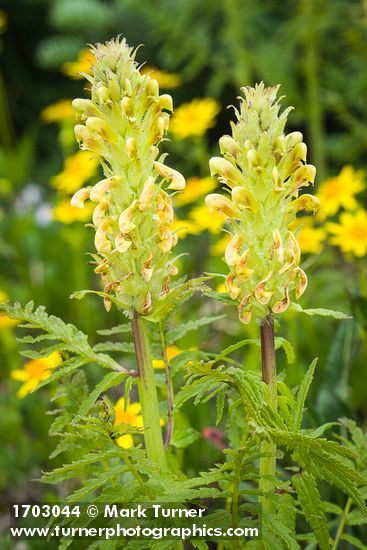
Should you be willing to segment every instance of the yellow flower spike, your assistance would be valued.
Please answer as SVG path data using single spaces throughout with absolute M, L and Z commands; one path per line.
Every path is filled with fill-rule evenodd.
M 173 223 L 172 197 L 161 189 L 165 179 L 169 189 L 184 190 L 186 180 L 178 171 L 165 165 L 159 147 L 167 131 L 173 106 L 171 96 L 164 94 L 160 95 L 158 82 L 149 75 L 140 73 L 135 57 L 136 53 L 125 41 L 117 39 L 90 47 L 95 59 L 88 82 L 89 99 L 76 99 L 73 104 L 78 116 L 78 123 L 75 128 L 76 137 L 84 154 L 95 155 L 103 168 L 104 178 L 90 189 L 90 199 L 97 204 L 93 214 L 93 222 L 96 230 L 95 243 L 99 257 L 97 269 L 109 294 L 114 294 L 127 309 L 143 316 L 151 313 L 164 292 L 169 292 L 170 254 L 178 239 L 171 227 Z M 84 196 L 81 192 L 75 200 L 81 201 Z
M 77 191 L 73 196 L 70 201 L 71 206 L 78 208 L 84 208 L 84 204 L 86 200 L 90 198 L 90 193 L 92 188 L 90 185 L 89 187 L 83 188 Z
M 186 183 L 185 179 L 181 173 L 159 162 L 154 162 L 154 166 L 157 172 L 163 177 L 171 182 L 168 188 L 174 190 L 184 190 Z
M 225 250 L 225 258 L 226 262 L 230 267 L 238 263 L 240 259 L 239 251 L 244 241 L 243 236 L 236 235 L 232 237 Z
M 221 181 L 231 187 L 235 186 L 239 181 L 240 175 L 237 169 L 228 161 L 220 157 L 212 157 L 209 162 L 210 173 L 212 177 L 213 176 L 218 175 L 220 180 Z
M 306 289 L 307 288 L 308 280 L 306 273 L 299 267 L 297 267 L 296 270 L 296 278 L 297 278 L 299 282 L 297 288 L 296 286 L 295 294 L 297 299 L 298 299 L 302 296 Z
M 318 210 L 320 202 L 318 198 L 312 195 L 304 194 L 299 197 L 291 202 L 288 210 L 290 213 L 294 212 L 296 213 L 300 211 L 304 210 L 312 212 L 316 212 Z
M 218 194 L 206 196 L 206 204 L 210 213 L 221 212 L 227 215 L 232 237 L 230 243 L 245 242 L 250 245 L 246 251 L 232 249 L 233 244 L 229 245 L 225 259 L 228 266 L 227 289 L 231 298 L 239 302 L 238 310 L 241 321 L 248 324 L 252 319 L 260 322 L 269 315 L 281 313 L 287 309 L 292 299 L 297 300 L 305 290 L 307 283 L 306 274 L 298 269 L 300 258 L 299 244 L 290 229 L 294 227 L 297 212 L 304 209 L 316 210 L 319 200 L 311 195 L 298 196 L 300 189 L 313 183 L 315 178 L 315 167 L 306 163 L 307 149 L 300 132 L 293 132 L 287 135 L 284 130 L 290 109 L 281 112 L 280 102 L 276 98 L 279 87 L 267 88 L 261 83 L 253 87 L 242 88 L 240 110 L 234 110 L 238 121 L 231 123 L 232 136 L 225 135 L 220 140 L 221 158 L 215 157 L 209 161 L 210 172 L 232 189 L 230 197 Z M 235 263 L 235 254 L 243 252 Z
M 251 193 L 240 186 L 237 186 L 233 188 L 231 193 L 233 205 L 241 210 L 245 209 L 249 209 L 255 213 L 257 212 L 258 208 L 256 201 Z
M 219 194 L 211 194 L 206 197 L 205 202 L 209 211 L 212 212 L 217 212 L 225 215 L 230 218 L 240 219 L 241 215 L 238 209 L 234 208 L 231 201 L 225 197 Z
M 240 288 L 234 284 L 235 275 L 232 273 L 227 276 L 227 277 L 225 281 L 225 287 L 228 294 L 232 299 L 236 299 L 239 295 L 240 293 Z

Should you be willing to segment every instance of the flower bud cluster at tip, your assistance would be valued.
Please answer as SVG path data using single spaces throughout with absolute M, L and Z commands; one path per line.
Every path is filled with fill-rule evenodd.
M 253 87 L 242 88 L 240 110 L 235 109 L 237 123 L 231 123 L 232 135 L 224 135 L 219 141 L 222 156 L 210 158 L 210 170 L 224 186 L 224 194 L 211 194 L 206 197 L 206 203 L 209 210 L 219 212 L 226 215 L 232 235 L 225 252 L 225 260 L 230 270 L 225 283 L 228 295 L 239 303 L 238 308 L 240 320 L 247 325 L 253 318 L 260 320 L 270 315 L 282 313 L 287 310 L 292 301 L 301 297 L 307 287 L 307 276 L 300 266 L 300 248 L 295 235 L 287 228 L 301 210 L 316 212 L 319 202 L 317 198 L 309 194 L 298 194 L 301 189 L 314 183 L 316 170 L 314 166 L 306 163 L 307 148 L 300 132 L 283 133 L 290 107 L 280 114 L 280 103 L 276 98 L 279 87 L 266 88 L 262 82 Z
M 135 51 L 127 45 L 126 41 L 118 38 L 91 48 L 96 60 L 92 68 L 92 76 L 84 75 L 90 83 L 91 99 L 76 99 L 72 102 L 79 121 L 75 128 L 75 135 L 81 149 L 88 150 L 102 165 L 105 178 L 92 187 L 83 188 L 76 192 L 72 199 L 73 206 L 83 207 L 87 198 L 96 204 L 93 215 L 97 266 L 94 271 L 101 275 L 105 292 L 116 297 L 129 308 L 145 315 L 151 313 L 159 296 L 168 293 L 170 288 L 170 277 L 177 274 L 177 269 L 170 260 L 171 249 L 177 242 L 177 236 L 169 229 L 173 222 L 173 210 L 171 196 L 161 187 L 165 185 L 172 190 L 183 190 L 186 182 L 180 173 L 164 164 L 164 155 L 160 156 L 158 145 L 163 140 L 169 124 L 169 114 L 173 109 L 171 96 L 166 94 L 160 95 L 158 83 L 147 74 L 142 75 L 135 59 Z M 104 299 L 106 310 L 110 309 L 112 302 L 108 296 Z

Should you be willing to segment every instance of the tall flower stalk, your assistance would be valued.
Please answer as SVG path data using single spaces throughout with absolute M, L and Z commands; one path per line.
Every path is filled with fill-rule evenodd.
M 165 155 L 160 155 L 158 145 L 163 139 L 169 125 L 169 113 L 172 109 L 172 97 L 166 94 L 160 96 L 158 83 L 147 74 L 142 76 L 135 60 L 135 51 L 122 40 L 117 39 L 90 48 L 96 59 L 91 76 L 85 75 L 90 84 L 91 99 L 74 99 L 73 104 L 79 119 L 75 134 L 81 148 L 89 151 L 98 159 L 106 177 L 94 186 L 78 190 L 72 199 L 73 206 L 83 207 L 86 199 L 96 203 L 93 216 L 97 254 L 93 255 L 96 264 L 95 271 L 102 277 L 105 309 L 109 310 L 114 302 L 130 313 L 139 374 L 138 385 L 145 431 L 145 440 L 148 457 L 162 468 L 167 467 L 160 425 L 157 393 L 155 385 L 146 316 L 152 313 L 158 299 L 169 292 L 171 276 L 178 274 L 170 252 L 177 242 L 177 236 L 169 229 L 173 222 L 173 209 L 170 195 L 163 188 L 166 184 L 170 190 L 182 190 L 186 186 L 182 174 L 164 164 Z
M 292 302 L 300 298 L 307 287 L 307 276 L 300 266 L 300 248 L 296 238 L 289 226 L 300 210 L 316 211 L 320 201 L 311 194 L 299 194 L 300 190 L 314 182 L 316 168 L 306 163 L 307 148 L 300 132 L 283 133 L 290 108 L 280 113 L 280 105 L 276 98 L 279 87 L 266 88 L 262 82 L 254 88 L 242 88 L 243 95 L 239 111 L 235 109 L 237 123 L 231 123 L 233 136 L 225 135 L 219 141 L 222 157 L 215 157 L 210 160 L 211 174 L 217 176 L 226 194 L 211 194 L 206 197 L 206 203 L 210 211 L 216 211 L 226 215 L 232 236 L 225 251 L 225 261 L 229 269 L 225 284 L 229 296 L 237 302 L 239 318 L 245 325 L 255 320 L 260 324 L 262 355 L 262 379 L 267 385 L 266 397 L 268 405 L 276 411 L 277 405 L 277 390 L 274 333 L 274 317 L 288 309 Z M 271 479 L 276 470 L 276 447 L 272 442 L 264 441 L 262 445 L 262 457 L 260 466 L 261 488 L 265 494 L 273 489 Z M 271 510 L 273 505 L 265 497 L 264 506 Z

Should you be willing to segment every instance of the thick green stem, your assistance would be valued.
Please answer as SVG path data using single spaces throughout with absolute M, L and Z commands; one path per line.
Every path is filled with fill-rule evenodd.
M 162 470 L 167 469 L 167 465 L 165 452 L 160 424 L 160 418 L 158 402 L 157 389 L 155 383 L 148 331 L 145 320 L 134 311 L 132 319 L 132 331 L 139 374 L 138 381 L 138 388 L 144 427 L 145 444 L 148 458 L 155 463 Z
M 261 342 L 262 364 L 262 380 L 267 384 L 266 393 L 266 400 L 269 406 L 275 410 L 277 407 L 277 391 L 276 368 L 275 346 L 274 333 L 274 322 L 272 318 L 268 317 L 263 320 L 261 324 Z M 269 441 L 263 441 L 261 447 L 261 452 L 264 456 L 260 459 L 260 490 L 264 493 L 270 493 L 274 488 L 274 483 L 269 479 L 267 479 L 268 475 L 274 477 L 276 472 L 276 448 L 275 444 Z M 275 511 L 273 503 L 264 495 L 262 498 L 263 511 L 271 512 Z

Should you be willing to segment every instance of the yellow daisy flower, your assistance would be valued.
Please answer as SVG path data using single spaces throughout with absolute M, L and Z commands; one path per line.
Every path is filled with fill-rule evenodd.
M 340 223 L 329 222 L 326 226 L 327 230 L 333 235 L 330 239 L 330 243 L 337 246 L 346 254 L 351 253 L 358 257 L 364 257 L 367 252 L 367 211 L 361 208 L 354 213 L 346 212 L 342 213 L 339 220 Z
M 143 419 L 141 415 L 141 405 L 137 402 L 128 404 L 126 410 L 124 410 L 125 406 L 125 402 L 122 396 L 116 403 L 114 408 L 115 412 L 115 417 L 114 426 L 117 426 L 121 424 L 127 424 L 131 426 L 143 427 Z M 126 449 L 133 447 L 133 437 L 130 433 L 125 435 L 121 436 L 116 440 L 118 445 Z
M 172 346 L 168 346 L 166 349 L 166 353 L 168 361 L 169 361 L 174 357 L 180 353 L 182 353 L 180 349 L 173 345 Z M 153 359 L 153 367 L 157 369 L 163 369 L 165 368 L 165 364 L 163 360 L 161 359 Z
M 149 74 L 150 77 L 156 80 L 161 88 L 170 89 L 176 88 L 182 84 L 182 80 L 181 76 L 177 73 L 171 73 L 161 70 L 160 70 L 155 67 L 145 65 L 141 70 L 141 74 Z
M 73 79 L 82 79 L 83 75 L 80 73 L 91 74 L 91 66 L 95 63 L 96 59 L 92 52 L 88 49 L 84 49 L 79 52 L 78 59 L 75 61 L 69 62 L 65 62 L 62 66 L 62 72 L 66 75 Z
M 69 199 L 60 202 L 54 207 L 53 212 L 53 219 L 64 224 L 70 224 L 76 221 L 87 221 L 91 219 L 93 210 L 93 204 L 87 204 L 83 209 L 71 206 Z
M 170 130 L 176 139 L 184 139 L 191 136 L 202 136 L 207 130 L 215 125 L 215 118 L 220 110 L 220 105 L 214 98 L 205 98 L 203 99 L 194 99 L 189 103 L 183 104 L 176 109 L 171 119 Z
M 62 121 L 67 120 L 75 121 L 75 113 L 73 109 L 71 100 L 67 99 L 63 99 L 48 106 L 41 111 L 41 118 L 44 122 L 49 123 L 58 122 Z
M 19 321 L 16 320 L 11 318 L 5 314 L 0 313 L 0 330 L 10 328 L 18 324 Z M 6 292 L 0 290 L 0 303 L 4 303 L 8 300 L 8 296 Z
M 189 215 L 190 219 L 200 228 L 200 232 L 206 230 L 210 232 L 215 234 L 219 232 L 223 226 L 226 220 L 226 216 L 217 212 L 209 212 L 205 204 L 204 205 L 196 207 L 192 209 Z
M 59 174 L 52 177 L 51 180 L 51 184 L 58 190 L 67 194 L 71 194 L 84 185 L 84 183 L 96 174 L 98 166 L 98 162 L 89 151 L 78 151 L 77 153 L 65 159 L 63 170 Z
M 24 383 L 17 392 L 17 396 L 21 399 L 23 398 L 35 389 L 41 382 L 49 377 L 51 373 L 50 369 L 52 369 L 60 364 L 62 360 L 61 356 L 58 352 L 54 352 L 47 357 L 31 360 L 25 363 L 23 369 L 14 369 L 11 373 L 11 377 L 16 380 Z
M 179 207 L 191 203 L 195 201 L 202 196 L 207 194 L 213 190 L 217 187 L 217 183 L 212 177 L 202 178 L 192 177 L 187 179 L 185 188 L 183 192 L 176 195 L 175 198 L 175 203 L 177 207 Z
M 323 219 L 327 217 L 335 215 L 341 207 L 347 210 L 351 210 L 356 209 L 358 205 L 354 196 L 365 189 L 364 172 L 360 170 L 356 171 L 352 166 L 348 165 L 343 168 L 338 176 L 326 180 L 322 182 L 316 195 L 320 201 L 320 207 L 318 213 L 318 218 Z
M 301 248 L 302 253 L 317 254 L 321 252 L 323 248 L 323 244 L 327 236 L 326 232 L 324 228 L 315 226 L 315 222 L 316 218 L 313 216 L 303 216 L 290 225 L 290 230 L 295 231 L 298 227 L 302 226 L 297 235 L 297 240 Z

